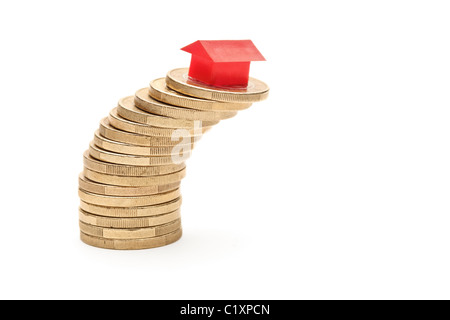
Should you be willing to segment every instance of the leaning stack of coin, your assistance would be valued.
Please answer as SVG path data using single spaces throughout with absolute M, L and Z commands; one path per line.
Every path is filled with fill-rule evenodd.
M 180 214 L 181 201 L 180 184 L 186 173 L 185 163 L 192 149 L 202 134 L 220 121 L 235 116 L 237 112 L 250 107 L 252 102 L 260 101 L 266 98 L 269 90 L 266 84 L 250 77 L 248 88 L 238 88 L 230 89 L 209 87 L 193 81 L 187 77 L 188 68 L 171 70 L 165 78 L 157 79 L 151 82 L 149 87 L 137 91 L 134 96 L 123 98 L 107 117 L 101 120 L 99 128 L 94 134 L 94 138 L 84 156 L 84 170 L 79 177 L 79 195 L 81 200 L 79 209 L 81 240 L 89 245 L 110 249 L 143 249 L 167 245 L 178 240 L 182 233 Z

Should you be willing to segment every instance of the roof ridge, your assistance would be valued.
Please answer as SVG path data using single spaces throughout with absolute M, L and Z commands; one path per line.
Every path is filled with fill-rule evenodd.
M 197 40 L 197 41 L 181 49 L 194 55 L 199 55 L 209 59 L 214 62 L 240 62 L 261 61 L 265 61 L 265 59 L 251 40 Z

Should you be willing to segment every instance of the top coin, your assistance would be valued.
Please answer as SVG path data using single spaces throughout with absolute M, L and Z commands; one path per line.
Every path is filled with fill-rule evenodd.
M 210 100 L 201 99 L 185 95 L 171 89 L 166 86 L 166 81 L 163 77 L 152 81 L 148 92 L 151 97 L 157 100 L 176 106 L 205 111 L 216 111 L 220 112 L 225 111 L 240 111 L 248 108 L 253 104 L 249 103 L 234 103 L 228 102 L 228 103 Z
M 230 88 L 214 87 L 206 85 L 191 79 L 188 76 L 188 68 L 181 68 L 179 69 L 175 69 L 169 72 L 166 77 L 166 83 L 168 87 L 183 94 L 191 96 L 210 100 L 226 102 L 249 103 L 262 101 L 268 97 L 269 87 L 263 82 L 254 78 L 249 78 L 248 86 L 245 88 Z

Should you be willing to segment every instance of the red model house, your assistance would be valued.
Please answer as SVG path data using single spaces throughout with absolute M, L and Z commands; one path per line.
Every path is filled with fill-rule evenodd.
M 212 86 L 235 87 L 246 87 L 248 84 L 250 64 L 251 61 L 265 61 L 265 59 L 255 46 L 251 40 L 213 40 L 211 41 L 199 40 L 181 49 L 192 54 L 191 62 L 189 70 L 189 77 L 201 82 Z

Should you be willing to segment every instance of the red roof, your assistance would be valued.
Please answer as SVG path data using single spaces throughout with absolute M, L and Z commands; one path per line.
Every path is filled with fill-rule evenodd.
M 194 55 L 199 55 L 210 59 L 215 62 L 236 62 L 259 61 L 265 61 L 265 59 L 255 46 L 251 40 L 199 40 L 181 49 Z

